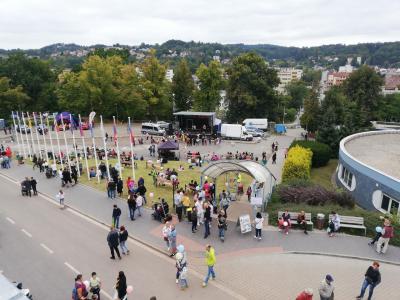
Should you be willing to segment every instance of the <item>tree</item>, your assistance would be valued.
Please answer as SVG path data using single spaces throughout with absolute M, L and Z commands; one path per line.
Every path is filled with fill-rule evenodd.
M 98 56 L 102 58 L 105 58 L 113 56 L 119 56 L 121 59 L 123 63 L 128 63 L 130 54 L 128 49 L 120 49 L 112 48 L 108 49 L 102 48 L 96 48 L 94 51 L 88 54 L 88 57 L 94 55 L 94 56 Z
M 22 86 L 23 90 L 31 99 L 26 109 L 35 111 L 46 110 L 57 110 L 57 99 L 55 96 L 55 87 L 56 74 L 53 73 L 48 62 L 35 58 L 29 58 L 22 52 L 19 52 L 12 54 L 6 59 L 0 61 L 0 76 L 8 77 L 10 80 L 10 86 Z
M 227 95 L 228 107 L 227 116 L 230 122 L 235 122 L 249 117 L 258 118 L 263 118 L 267 117 L 271 120 L 276 120 L 278 117 L 278 105 L 279 101 L 278 96 L 274 88 L 278 86 L 279 80 L 276 71 L 268 67 L 264 59 L 260 56 L 254 53 L 246 53 L 239 56 L 234 59 L 231 66 L 227 71 L 229 78 L 227 86 Z
M 301 120 L 301 126 L 307 130 L 313 132 L 314 132 L 318 129 L 319 121 L 319 116 L 320 112 L 319 101 L 317 92 L 313 90 L 305 101 L 304 104 L 304 113 L 301 117 L 300 122 Z
M 0 77 L 0 117 L 7 119 L 11 115 L 11 111 L 27 110 L 25 109 L 30 106 L 29 102 L 30 98 L 24 93 L 22 87 L 18 86 L 14 88 L 10 86 L 10 79 L 6 77 Z
M 143 92 L 142 96 L 147 103 L 147 117 L 152 118 L 150 119 L 166 118 L 170 117 L 172 111 L 171 92 L 170 84 L 165 77 L 166 73 L 166 66 L 160 63 L 158 59 L 155 56 L 155 52 L 153 51 L 150 56 L 146 58 L 141 67 L 143 74 L 141 81 L 143 87 L 142 92 Z
M 322 117 L 321 125 L 319 127 L 317 137 L 317 141 L 325 144 L 329 146 L 332 151 L 332 154 L 336 157 L 338 153 L 341 136 L 337 127 L 336 126 L 337 121 L 335 118 L 335 112 L 333 107 L 329 107 Z
M 338 86 L 335 86 L 325 93 L 325 97 L 321 104 L 321 113 L 323 114 L 328 111 L 332 107 L 334 115 L 335 125 L 343 124 L 346 111 L 349 105 L 349 101 L 344 94 L 342 88 Z
M 195 92 L 194 97 L 194 108 L 198 111 L 202 111 L 211 112 L 216 110 L 220 102 L 221 98 L 220 93 L 224 86 L 224 82 L 222 70 L 219 62 L 215 61 L 211 61 L 208 67 L 203 64 L 200 65 L 196 72 L 199 82 L 199 89 Z
M 174 106 L 175 111 L 186 111 L 192 109 L 193 99 L 193 94 L 195 86 L 189 67 L 186 60 L 182 59 L 177 66 L 174 71 L 174 76 L 172 80 L 172 93 L 173 93 L 175 108 Z
M 294 108 L 298 110 L 303 106 L 304 102 L 304 100 L 308 95 L 310 91 L 306 86 L 304 82 L 302 81 L 293 81 L 288 84 L 285 89 L 286 89 L 286 93 L 291 96 L 291 101 L 289 102 L 289 106 L 290 108 Z
M 364 125 L 365 124 L 374 119 L 375 119 L 377 110 L 381 99 L 381 90 L 383 83 L 382 78 L 371 68 L 365 65 L 363 65 L 357 70 L 352 73 L 349 77 L 343 84 L 343 88 L 346 95 L 350 101 L 355 102 L 365 117 Z
M 400 122 L 400 94 L 390 94 L 392 95 L 387 95 L 383 98 L 377 114 L 378 116 L 378 120 L 386 121 L 391 122 Z

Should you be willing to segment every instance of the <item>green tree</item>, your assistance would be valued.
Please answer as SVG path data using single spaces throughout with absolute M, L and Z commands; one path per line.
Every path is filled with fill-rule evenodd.
M 123 63 L 128 63 L 130 55 L 129 50 L 127 49 L 120 49 L 112 48 L 108 49 L 102 48 L 96 48 L 93 52 L 89 53 L 88 57 L 89 56 L 93 56 L 91 55 L 102 57 L 100 58 L 105 58 L 113 56 L 119 56 L 122 60 Z
M 170 117 L 172 111 L 171 90 L 170 84 L 165 77 L 166 73 L 166 66 L 160 63 L 158 59 L 155 56 L 155 52 L 153 51 L 150 56 L 146 58 L 141 67 L 143 74 L 141 82 L 143 87 L 142 92 L 143 92 L 142 96 L 147 103 L 147 116 L 152 119 L 165 118 Z
M 318 95 L 316 91 L 312 91 L 304 103 L 304 112 L 300 119 L 302 127 L 309 131 L 314 132 L 318 129 L 319 121 L 320 109 Z
M 20 86 L 15 87 L 11 87 L 10 83 L 10 79 L 6 77 L 0 77 L 0 116 L 3 118 L 8 119 L 11 114 L 11 111 L 26 110 L 30 105 L 30 98 L 23 91 L 22 87 Z
M 321 104 L 321 113 L 323 114 L 328 111 L 332 107 L 334 115 L 335 125 L 343 124 L 346 110 L 349 106 L 349 102 L 343 92 L 342 88 L 338 86 L 335 86 L 325 93 L 325 97 Z
M 35 58 L 29 58 L 22 52 L 19 52 L 12 54 L 6 59 L 0 61 L 0 76 L 9 77 L 11 86 L 21 86 L 23 90 L 31 99 L 26 109 L 36 111 L 53 110 L 51 111 L 57 110 L 57 99 L 55 96 L 55 88 L 56 74 L 53 73 L 48 62 Z
M 194 108 L 198 111 L 202 111 L 211 112 L 216 110 L 220 102 L 221 98 L 220 92 L 223 88 L 224 84 L 223 73 L 219 62 L 215 61 L 211 61 L 208 67 L 203 64 L 200 65 L 196 72 L 199 82 L 199 89 L 195 92 L 194 97 Z
M 336 125 L 337 121 L 335 117 L 335 112 L 334 107 L 328 107 L 323 116 L 318 130 L 317 137 L 317 141 L 323 143 L 327 145 L 331 148 L 333 156 L 337 157 L 341 137 L 340 132 Z
M 173 93 L 175 108 L 174 106 L 175 111 L 186 111 L 192 109 L 193 99 L 193 94 L 195 86 L 187 61 L 184 59 L 182 59 L 177 66 L 174 71 L 174 76 L 172 82 L 172 93 Z
M 366 124 L 371 120 L 375 119 L 377 110 L 381 99 L 381 90 L 383 83 L 383 79 L 371 68 L 365 65 L 363 65 L 357 70 L 352 73 L 347 80 L 343 83 L 343 87 L 345 94 L 349 100 L 356 103 L 365 117 L 364 124 Z
M 298 110 L 303 106 L 305 98 L 307 97 L 310 91 L 307 87 L 303 81 L 293 81 L 288 84 L 285 88 L 286 89 L 286 93 L 291 96 L 291 101 L 289 102 L 289 106 L 290 108 L 294 108 Z
M 392 95 L 387 95 L 383 98 L 377 114 L 378 116 L 378 120 L 386 121 L 391 122 L 400 122 L 400 94 L 390 94 Z
M 227 116 L 230 122 L 235 122 L 249 117 L 262 118 L 268 117 L 271 120 L 277 120 L 278 116 L 278 110 L 279 98 L 274 88 L 278 86 L 279 80 L 276 71 L 268 67 L 264 59 L 260 56 L 254 53 L 246 53 L 239 56 L 234 59 L 231 66 L 227 71 L 229 78 L 227 86 L 227 93 L 228 107 Z

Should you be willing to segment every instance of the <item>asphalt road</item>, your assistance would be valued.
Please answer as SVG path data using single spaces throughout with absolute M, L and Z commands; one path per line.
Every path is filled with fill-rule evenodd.
M 98 275 L 102 280 L 104 290 L 103 299 L 111 299 L 117 274 L 121 269 L 125 272 L 129 286 L 133 284 L 134 290 L 131 298 L 138 299 L 147 299 L 155 295 L 159 299 L 244 299 L 224 287 L 216 281 L 205 288 L 201 288 L 201 275 L 190 270 L 189 277 L 189 289 L 181 292 L 175 284 L 175 267 L 174 260 L 134 241 L 130 240 L 128 245 L 131 251 L 130 256 L 124 256 L 122 260 L 113 261 L 109 259 L 110 253 L 106 242 L 106 238 L 108 229 L 68 209 L 62 210 L 51 200 L 38 196 L 30 198 L 21 196 L 18 186 L 0 176 L 0 269 L 8 279 L 23 281 L 24 286 L 30 288 L 35 299 L 70 299 L 75 276 L 78 271 L 84 275 L 84 279 L 88 279 L 92 271 L 96 271 Z

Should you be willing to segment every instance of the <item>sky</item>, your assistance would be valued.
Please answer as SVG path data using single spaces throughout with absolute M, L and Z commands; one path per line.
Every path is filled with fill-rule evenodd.
M 109 45 L 116 44 L 137 45 L 143 42 L 151 44 L 164 42 L 171 39 L 208 42 L 258 44 L 273 44 L 287 46 L 313 46 L 325 44 L 353 44 L 367 42 L 376 42 L 395 41 L 400 39 L 400 0 L 394 0 L 173 0 L 50 0 L 0 0 L 0 48 L 7 49 L 19 48 L 23 49 L 38 48 L 55 43 L 74 43 L 82 45 L 104 44 Z

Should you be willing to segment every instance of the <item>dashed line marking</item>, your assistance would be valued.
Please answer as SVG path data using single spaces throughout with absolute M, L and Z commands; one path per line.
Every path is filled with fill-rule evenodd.
M 22 232 L 29 237 L 32 238 L 32 234 L 25 230 L 26 229 L 21 229 Z
M 15 221 L 9 217 L 6 217 L 6 220 L 10 222 L 11 224 L 15 224 Z
M 75 273 L 78 274 L 79 274 L 81 273 L 70 264 L 68 262 L 64 262 L 64 266 L 65 265 Z
M 55 252 L 44 244 L 42 243 L 40 244 L 42 248 L 43 248 L 51 254 L 52 254 Z

